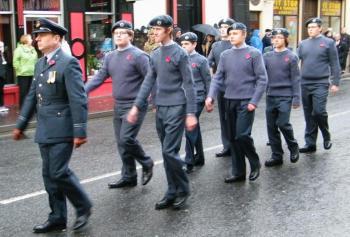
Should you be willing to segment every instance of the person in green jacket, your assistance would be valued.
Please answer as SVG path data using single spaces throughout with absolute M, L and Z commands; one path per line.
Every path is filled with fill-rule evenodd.
M 20 37 L 20 42 L 14 52 L 13 63 L 15 70 L 17 78 L 17 82 L 19 86 L 20 94 L 20 107 L 22 107 L 25 98 L 29 91 L 32 81 L 34 73 L 34 68 L 37 61 L 38 60 L 38 56 L 36 51 L 32 44 L 33 41 L 31 35 L 27 34 Z

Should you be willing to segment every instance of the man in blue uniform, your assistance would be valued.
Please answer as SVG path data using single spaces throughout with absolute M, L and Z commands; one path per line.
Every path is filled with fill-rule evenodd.
M 225 179 L 225 183 L 232 183 L 246 180 L 246 173 L 245 156 L 249 161 L 251 169 L 249 180 L 254 182 L 259 176 L 261 167 L 258 154 L 257 154 L 251 134 L 256 108 L 265 90 L 267 79 L 267 74 L 261 53 L 256 49 L 245 44 L 247 29 L 243 23 L 236 22 L 227 29 L 232 45 L 232 49 L 227 50 L 221 54 L 220 60 L 217 71 L 211 83 L 208 96 L 205 102 L 207 111 L 212 112 L 214 105 L 214 98 L 221 89 L 225 87 L 225 94 L 224 92 L 228 132 L 231 147 L 232 157 L 232 175 Z
M 109 188 L 113 188 L 132 187 L 137 185 L 137 173 L 135 160 L 139 162 L 142 166 L 142 184 L 146 185 L 152 177 L 153 163 L 152 159 L 146 155 L 142 147 L 136 138 L 147 110 L 147 104 L 142 107 L 137 124 L 131 124 L 126 121 L 126 115 L 132 106 L 146 74 L 149 66 L 149 56 L 145 53 L 131 44 L 134 34 L 131 23 L 122 20 L 115 23 L 112 27 L 112 32 L 117 49 L 105 56 L 103 65 L 96 76 L 85 86 L 87 93 L 99 87 L 107 78 L 112 77 L 113 89 L 113 96 L 115 100 L 114 113 L 114 125 L 115 135 L 118 145 L 118 149 L 123 163 L 122 172 L 122 178 L 115 182 L 108 183 Z
M 227 30 L 235 21 L 229 17 L 224 19 L 220 20 L 218 24 L 220 28 L 221 40 L 214 43 L 211 51 L 208 57 L 209 65 L 213 69 L 213 73 L 215 73 L 219 64 L 220 57 L 221 53 L 228 49 L 232 47 L 228 37 Z M 228 136 L 226 123 L 225 108 L 224 90 L 222 87 L 219 93 L 218 91 L 217 99 L 219 114 L 220 123 L 221 131 L 221 138 L 223 146 L 223 150 L 215 154 L 218 157 L 231 156 L 230 146 L 230 142 Z
M 340 68 L 337 50 L 334 41 L 322 35 L 322 20 L 318 18 L 311 18 L 305 23 L 308 30 L 309 38 L 302 41 L 299 46 L 298 50 L 298 54 L 301 61 L 301 87 L 302 101 L 306 125 L 305 132 L 305 146 L 300 149 L 300 153 L 308 153 L 316 151 L 316 143 L 319 128 L 323 137 L 323 143 L 324 149 L 328 150 L 332 148 L 331 136 L 328 123 L 328 114 L 326 110 L 327 99 L 329 90 L 334 94 L 339 90 L 340 74 Z
M 36 63 L 33 81 L 30 91 L 27 96 L 13 133 L 13 138 L 17 140 L 21 139 L 30 119 L 36 110 L 37 126 L 35 140 L 39 145 L 43 164 L 43 177 L 45 188 L 48 194 L 51 211 L 46 222 L 34 227 L 34 233 L 44 233 L 52 231 L 62 231 L 66 229 L 67 215 L 66 198 L 70 201 L 76 210 L 77 217 L 73 229 L 78 230 L 87 224 L 91 211 L 92 204 L 75 175 L 68 166 L 74 146 L 76 148 L 87 142 L 86 136 L 87 110 L 87 98 L 82 79 L 82 72 L 77 59 L 64 53 L 61 49 L 61 41 L 67 30 L 59 25 L 42 17 L 37 24 L 37 28 L 34 32 L 39 50 L 45 55 Z
M 266 117 L 269 142 L 271 146 L 272 154 L 271 158 L 265 162 L 265 166 L 270 167 L 283 164 L 283 152 L 280 131 L 281 131 L 287 143 L 290 153 L 290 159 L 293 164 L 299 160 L 299 149 L 298 144 L 294 136 L 292 125 L 290 123 L 290 116 L 291 108 L 298 108 L 300 105 L 300 74 L 298 64 L 298 58 L 293 52 L 288 49 L 288 39 L 289 33 L 287 29 L 281 28 L 272 30 L 272 39 L 274 47 L 273 51 L 264 54 L 264 60 L 268 76 L 266 106 Z
M 195 85 L 196 95 L 197 109 L 196 116 L 198 121 L 204 107 L 204 102 L 209 89 L 211 77 L 208 62 L 206 58 L 195 51 L 197 44 L 198 36 L 192 32 L 188 32 L 180 36 L 180 42 L 182 46 L 187 52 L 189 55 L 189 59 L 191 66 L 193 78 Z M 204 165 L 205 161 L 203 147 L 201 132 L 199 122 L 197 126 L 193 131 L 185 131 L 186 139 L 186 145 L 185 149 L 186 153 L 185 159 L 186 165 L 186 170 L 189 174 L 192 171 L 194 166 L 199 166 Z M 195 152 L 195 148 L 196 150 L 196 155 Z
M 167 15 L 162 15 L 152 19 L 149 24 L 155 32 L 155 41 L 163 45 L 152 52 L 151 57 L 149 70 L 127 119 L 131 123 L 136 123 L 140 114 L 140 110 L 144 105 L 155 83 L 157 83 L 155 104 L 157 105 L 156 114 L 156 128 L 161 144 L 165 170 L 168 186 L 165 196 L 157 203 L 154 208 L 158 210 L 171 207 L 178 209 L 184 206 L 190 194 L 189 181 L 184 169 L 184 163 L 181 159 L 179 153 L 183 133 L 185 126 L 189 130 L 193 130 L 197 124 L 197 120 L 195 115 L 196 109 L 196 101 L 194 85 L 191 70 L 187 53 L 177 44 L 173 41 L 171 36 L 173 29 L 173 21 L 171 17 Z

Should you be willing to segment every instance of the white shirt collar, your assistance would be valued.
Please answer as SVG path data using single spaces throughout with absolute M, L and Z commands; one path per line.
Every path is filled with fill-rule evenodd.
M 58 47 L 58 48 L 51 52 L 46 55 L 45 55 L 47 59 L 47 61 L 48 63 L 57 52 L 60 48 L 61 50 L 61 47 Z
M 121 52 L 126 50 L 132 47 L 131 43 L 130 42 L 127 46 L 121 49 L 117 48 L 117 50 Z
M 240 46 L 238 47 L 234 45 L 231 47 L 234 49 L 242 49 L 248 47 L 246 43 L 245 42 Z

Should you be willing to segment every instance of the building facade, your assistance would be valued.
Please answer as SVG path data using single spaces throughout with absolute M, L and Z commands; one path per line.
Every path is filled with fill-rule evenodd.
M 73 0 L 0 0 L 0 40 L 5 43 L 7 54 L 11 62 L 13 52 L 19 39 L 22 34 L 29 34 L 33 31 L 37 18 L 46 17 L 66 27 L 69 31 L 66 39 L 71 47 L 73 55 L 79 59 L 84 75 L 84 81 L 91 79 L 101 65 L 104 54 L 114 48 L 111 36 L 111 24 L 120 19 L 125 19 L 133 22 L 136 30 L 135 46 L 142 47 L 145 40 L 145 30 L 150 19 L 156 15 L 167 14 L 171 15 L 178 26 L 182 28 L 183 32 L 190 31 L 192 25 L 204 23 L 213 25 L 223 18 L 230 17 L 247 24 L 250 29 L 259 29 L 263 32 L 274 27 L 284 27 L 289 29 L 291 33 L 290 40 L 290 45 L 294 50 L 300 41 L 308 36 L 304 24 L 306 19 L 317 16 L 323 18 L 325 30 L 330 28 L 335 32 L 339 32 L 342 26 L 346 26 L 350 29 L 350 0 L 221 0 Z M 5 89 L 5 102 L 8 106 L 17 103 L 17 90 L 15 76 L 10 76 L 6 80 L 7 85 Z M 91 96 L 99 96 L 111 94 L 111 80 L 107 81 L 99 90 L 93 92 Z

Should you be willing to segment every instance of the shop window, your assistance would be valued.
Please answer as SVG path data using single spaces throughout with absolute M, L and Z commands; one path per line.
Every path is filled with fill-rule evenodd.
M 96 73 L 97 69 L 98 71 L 102 65 L 104 57 L 108 51 L 113 50 L 113 40 L 111 34 L 112 15 L 105 15 L 97 14 L 95 15 L 85 15 L 85 24 L 87 35 L 87 71 L 88 75 L 92 75 Z
M 24 9 L 27 11 L 59 11 L 60 9 L 60 0 L 24 0 Z
M 3 14 L 4 15 L 0 15 L 0 41 L 4 42 L 5 49 L 4 56 L 5 60 L 7 64 L 6 80 L 5 84 L 13 84 L 14 80 L 12 70 L 12 53 L 13 51 L 11 39 L 11 15 L 7 15 Z
M 0 0 L 0 11 L 10 11 L 10 1 L 8 0 Z
M 323 21 L 323 30 L 326 31 L 330 28 L 331 28 L 333 33 L 338 33 L 340 32 L 341 22 L 341 17 L 342 1 L 340 0 L 322 0 L 321 7 L 321 17 Z

